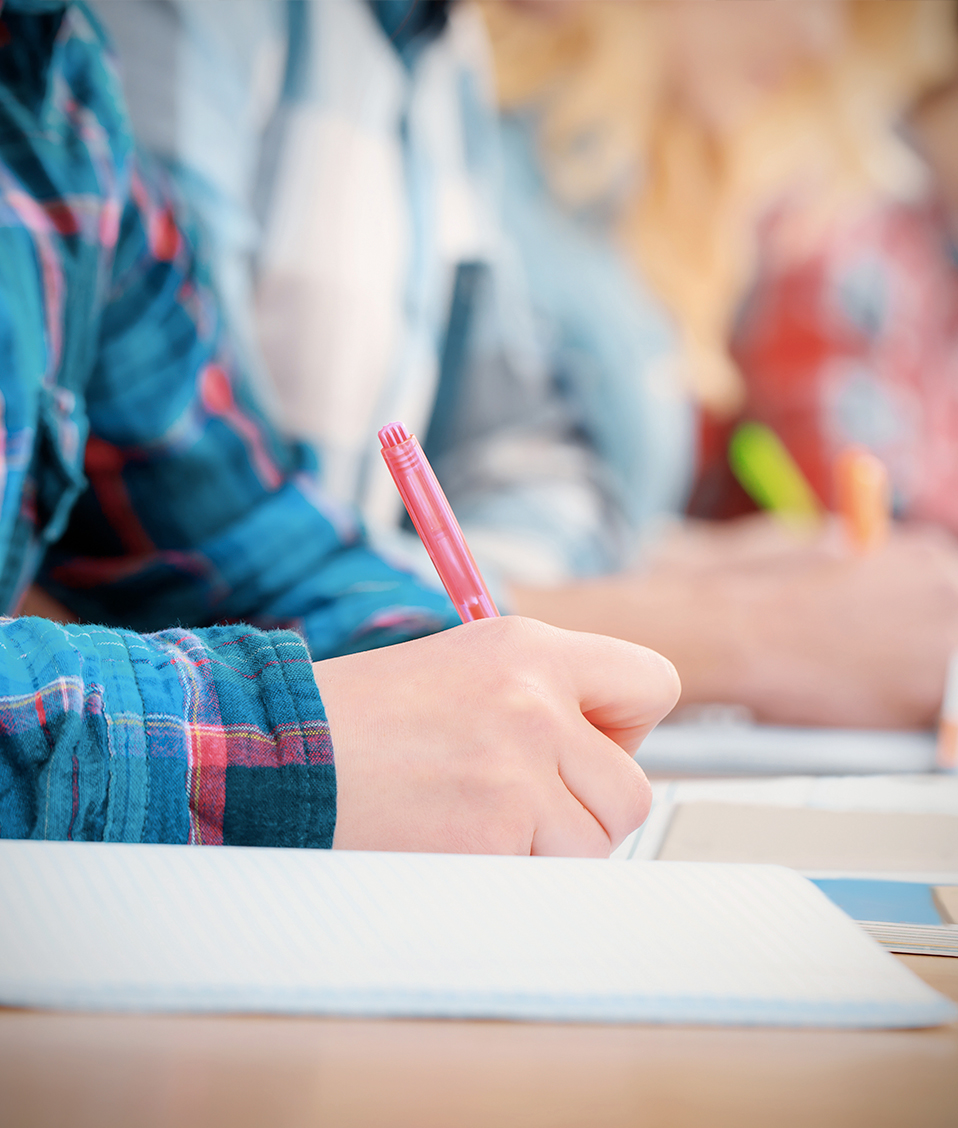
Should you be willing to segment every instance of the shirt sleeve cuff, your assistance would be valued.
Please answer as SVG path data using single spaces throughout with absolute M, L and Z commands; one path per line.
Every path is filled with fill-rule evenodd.
M 190 777 L 191 841 L 221 841 L 224 845 L 331 848 L 336 820 L 336 776 L 329 727 L 305 642 L 292 631 L 263 632 L 249 628 L 223 627 L 204 631 L 204 641 L 213 653 L 211 669 L 222 725 L 221 732 L 210 732 L 209 741 L 223 741 L 204 779 L 202 750 L 204 735 L 198 732 Z

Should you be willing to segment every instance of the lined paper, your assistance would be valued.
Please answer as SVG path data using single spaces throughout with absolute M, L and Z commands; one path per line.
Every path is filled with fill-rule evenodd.
M 876 945 L 804 878 L 778 867 L 252 849 L 23 842 L 0 842 L 0 1002 L 9 1005 L 91 1009 L 427 1016 L 676 1023 L 853 1026 L 923 1026 L 953 1020 L 957 1010 Z

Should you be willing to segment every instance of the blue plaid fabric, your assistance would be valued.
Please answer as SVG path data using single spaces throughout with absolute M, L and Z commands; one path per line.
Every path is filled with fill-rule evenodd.
M 398 552 L 419 547 L 403 535 L 403 506 L 382 468 L 377 435 L 384 411 L 419 435 L 498 603 L 508 606 L 508 584 L 554 584 L 615 569 L 631 560 L 640 523 L 677 499 L 673 473 L 663 474 L 662 452 L 688 454 L 689 427 L 660 439 L 678 411 L 662 394 L 662 363 L 674 340 L 663 315 L 599 241 L 586 237 L 548 201 L 544 185 L 531 188 L 510 169 L 512 147 L 500 146 L 487 38 L 476 6 L 405 0 L 93 0 L 116 40 L 133 122 L 139 139 L 166 167 L 203 228 L 218 286 L 253 356 L 262 349 L 262 376 L 280 426 L 322 451 L 324 484 L 332 495 L 361 509 L 371 534 Z
M 395 642 L 443 628 L 457 621 L 447 600 L 371 553 L 352 514 L 324 503 L 315 486 L 315 461 L 307 448 L 280 440 L 258 411 L 231 351 L 190 236 L 179 227 L 162 189 L 135 154 L 116 75 L 100 27 L 82 4 L 9 0 L 0 7 L 0 489 L 0 606 L 13 614 L 24 589 L 36 580 L 90 626 L 63 626 L 32 618 L 0 620 L 0 835 L 142 841 L 330 845 L 335 822 L 333 747 L 309 661 Z

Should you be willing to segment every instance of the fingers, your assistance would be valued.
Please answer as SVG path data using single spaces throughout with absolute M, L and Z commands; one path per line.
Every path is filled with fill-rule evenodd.
M 681 686 L 676 670 L 670 661 L 654 651 L 620 640 L 604 636 L 582 634 L 574 637 L 577 641 L 576 648 L 570 647 L 568 669 L 573 692 L 583 714 L 590 723 L 631 755 L 646 735 L 673 708 L 679 697 Z
M 614 849 L 647 818 L 652 799 L 651 786 L 640 766 L 616 744 L 599 733 L 585 733 L 574 749 L 564 748 L 559 753 L 559 774 L 566 788 L 593 817 Z
M 603 856 L 644 820 L 650 801 L 647 781 L 627 754 L 674 704 L 680 687 L 672 665 L 655 653 L 616 639 L 562 631 L 529 620 L 479 620 L 445 633 L 392 648 L 328 660 L 314 666 L 335 745 L 338 796 L 335 844 L 343 848 L 416 849 Z
M 562 780 L 556 776 L 551 787 L 541 789 L 542 808 L 533 835 L 530 853 L 540 856 L 608 857 L 612 847 L 609 837 L 603 827 L 567 788 Z

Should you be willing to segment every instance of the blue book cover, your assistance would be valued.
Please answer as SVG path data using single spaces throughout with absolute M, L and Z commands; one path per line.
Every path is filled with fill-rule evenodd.
M 864 878 L 829 878 L 812 880 L 833 902 L 855 920 L 937 926 L 951 923 L 943 920 L 934 900 L 932 886 L 919 882 L 868 879 Z
M 817 878 L 812 882 L 835 904 L 860 924 L 863 929 L 891 952 L 958 957 L 958 885 L 930 885 L 924 882 L 862 878 Z

